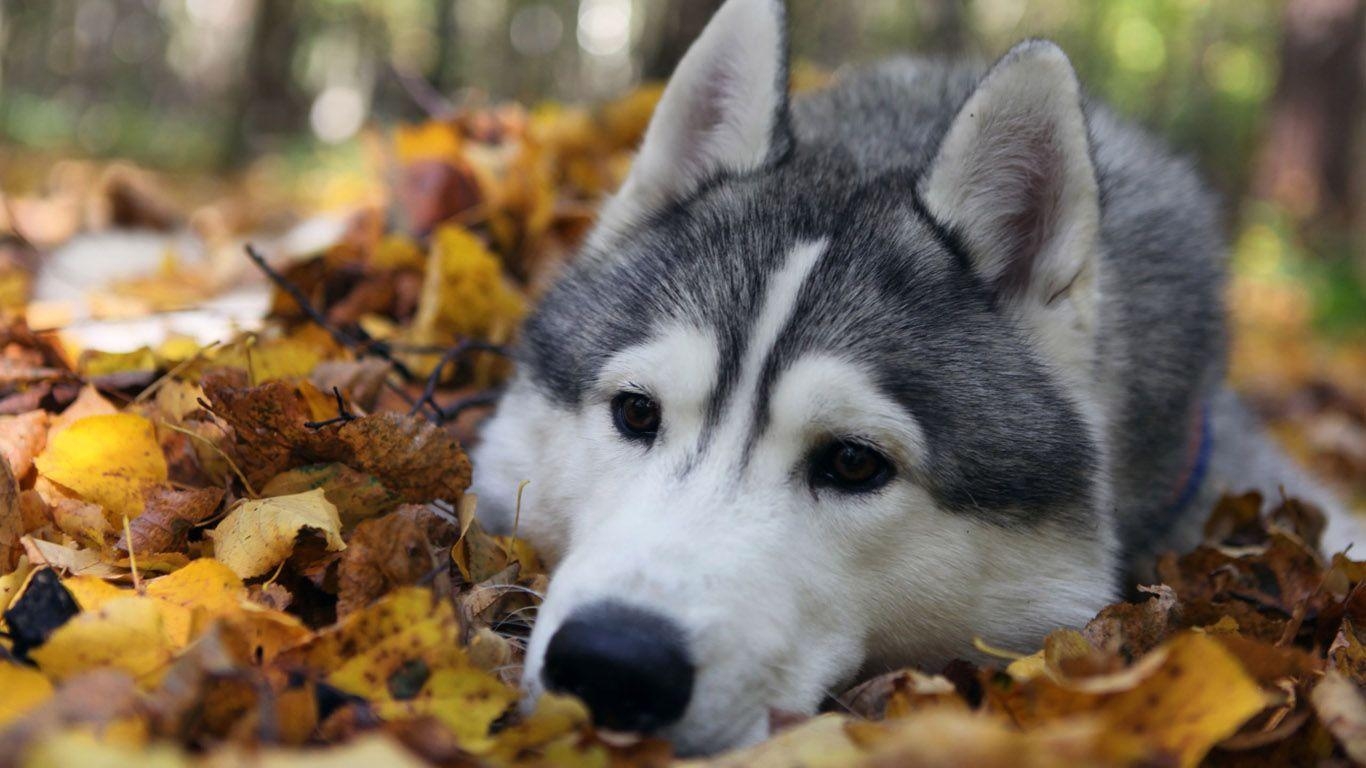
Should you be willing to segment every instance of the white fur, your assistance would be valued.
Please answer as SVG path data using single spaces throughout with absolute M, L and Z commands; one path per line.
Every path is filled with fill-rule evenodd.
M 979 276 L 993 284 L 1018 267 L 1012 260 L 1025 259 L 1028 278 L 1019 295 L 1007 294 L 1012 307 L 1079 392 L 1090 388 L 1095 360 L 1094 338 L 1100 302 L 1098 272 L 1100 262 L 1099 199 L 1077 79 L 1065 54 L 1052 43 L 1037 41 L 1018 45 L 994 67 L 957 115 L 920 190 L 928 210 L 961 233 Z M 1013 217 L 1032 211 L 1039 215 L 1038 226 L 1029 231 L 1019 231 Z M 1060 194 L 1039 199 L 1030 194 L 1039 177 Z M 1038 239 L 1038 249 L 1018 247 L 1031 236 Z
M 529 702 L 541 691 L 540 671 L 549 639 L 572 611 L 607 598 L 664 614 L 684 628 L 699 673 L 685 718 L 665 732 L 685 754 L 752 742 L 767 735 L 770 708 L 809 712 L 861 668 L 917 663 L 932 669 L 955 656 L 971 656 L 973 637 L 1024 651 L 1059 622 L 1081 624 L 1109 600 L 1113 557 L 1110 533 L 999 526 L 941 508 L 917 481 L 931 448 L 919 423 L 886 397 L 858 361 L 811 354 L 796 360 L 775 382 L 767 423 L 742 474 L 744 445 L 754 425 L 753 406 L 762 367 L 826 244 L 800 243 L 769 279 L 731 405 L 707 448 L 698 453 L 707 396 L 715 384 L 717 349 L 711 334 L 687 325 L 664 326 L 646 343 L 620 352 L 604 366 L 598 385 L 576 412 L 557 408 L 527 384 L 514 386 L 488 430 L 475 462 L 482 516 L 500 530 L 509 527 L 516 484 L 529 477 L 519 525 L 524 535 L 559 561 L 529 644 L 524 679 Z M 855 496 L 811 489 L 803 466 L 809 452 L 831 437 L 854 437 L 877 445 L 896 463 L 898 477 L 877 495 Z M 647 448 L 617 436 L 609 413 L 610 399 L 622 388 L 641 388 L 660 401 L 664 422 L 656 442 Z
M 729 0 L 714 16 L 676 68 L 655 111 L 629 175 L 621 190 L 605 205 L 593 237 L 599 243 L 673 201 L 687 196 L 709 177 L 722 172 L 743 172 L 759 167 L 769 155 L 771 137 L 786 84 L 778 83 L 783 74 L 783 4 L 777 0 Z

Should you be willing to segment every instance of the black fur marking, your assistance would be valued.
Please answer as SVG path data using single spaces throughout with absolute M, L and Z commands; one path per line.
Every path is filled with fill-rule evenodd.
M 547 396 L 569 407 L 579 406 L 605 361 L 625 347 L 648 340 L 666 322 L 688 321 L 714 333 L 720 345 L 718 384 L 708 406 L 713 426 L 734 391 L 746 337 L 764 296 L 764 280 L 799 241 L 830 238 L 829 247 L 764 370 L 763 393 L 798 356 L 817 349 L 873 364 L 877 381 L 921 423 L 929 439 L 930 461 L 913 476 L 948 506 L 1003 522 L 1046 518 L 1076 520 L 1078 532 L 1095 529 L 1094 519 L 1079 520 L 1093 504 L 1098 459 L 1071 400 L 1051 378 L 1033 346 L 997 307 L 995 293 L 972 273 L 960 236 L 925 214 L 914 184 L 932 160 L 954 115 L 979 81 L 981 69 L 895 62 L 848 79 L 842 86 L 792 103 L 793 146 L 780 162 L 749 175 L 718 175 L 689 197 L 619 237 L 610 254 L 582 260 L 553 288 L 525 327 L 521 369 Z M 1114 490 L 1123 539 L 1138 539 L 1148 524 L 1142 508 L 1130 509 L 1180 472 L 1188 408 L 1206 399 L 1222 378 L 1222 253 L 1216 209 L 1185 161 L 1169 157 L 1152 140 L 1092 105 L 1086 105 L 1102 209 L 1104 308 L 1098 335 L 1099 375 L 1111 382 L 1117 423 L 1109 428 Z

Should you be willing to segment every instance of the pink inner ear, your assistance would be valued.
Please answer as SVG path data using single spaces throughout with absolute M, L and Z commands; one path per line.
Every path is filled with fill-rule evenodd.
M 978 180 L 982 183 L 997 185 L 995 192 L 988 192 L 998 204 L 993 230 L 998 242 L 987 246 L 1002 249 L 1001 270 L 995 281 L 996 288 L 1003 295 L 1014 296 L 1023 293 L 1032 283 L 1037 263 L 1060 226 L 1066 170 L 1064 157 L 1051 123 L 1024 127 L 1014 126 L 1015 134 L 998 149 L 987 153 L 990 169 L 984 169 Z
M 680 130 L 677 150 L 687 166 L 699 175 L 706 175 L 716 169 L 704 168 L 709 149 L 708 145 L 725 119 L 725 101 L 734 76 L 726 67 L 713 67 L 693 98 L 690 112 L 684 116 L 685 124 Z

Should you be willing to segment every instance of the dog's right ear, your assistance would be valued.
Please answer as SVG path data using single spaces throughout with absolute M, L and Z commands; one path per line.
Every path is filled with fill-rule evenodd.
M 727 0 L 681 60 L 660 99 L 624 186 L 604 207 L 595 239 L 600 241 L 625 230 L 651 214 L 694 193 L 703 184 L 718 175 L 751 171 L 785 154 L 791 143 L 788 115 L 788 74 L 785 11 L 782 0 Z

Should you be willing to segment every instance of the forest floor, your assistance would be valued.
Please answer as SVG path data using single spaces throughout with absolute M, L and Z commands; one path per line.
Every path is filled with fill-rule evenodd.
M 0 256 L 0 456 L 0 689 L 0 765 L 642 765 L 670 764 L 668 743 L 595 730 L 577 701 L 548 696 L 529 714 L 516 710 L 521 653 L 548 575 L 526 542 L 481 531 L 464 450 L 511 366 L 504 354 L 520 320 L 592 221 L 594 201 L 619 182 L 657 94 L 647 89 L 603 108 L 487 109 L 371 137 L 363 147 L 375 172 L 295 177 L 267 166 L 232 183 L 174 184 L 133 166 L 35 160 L 33 193 L 6 197 Z M 1323 517 L 1298 501 L 1230 495 L 1214 513 L 1197 550 L 1165 556 L 1143 600 L 1109 606 L 1084 628 L 1059 628 L 1037 649 L 995 649 L 985 627 L 978 648 L 996 663 L 888 673 L 845 693 L 826 715 L 785 720 L 772 740 L 706 765 L 1084 765 L 1307 764 L 1366 759 L 1366 563 L 1316 549 Z M 1253 209 L 1233 245 L 1231 377 L 1293 453 L 1366 507 L 1366 349 L 1359 326 L 1324 331 L 1313 265 L 1273 214 Z

